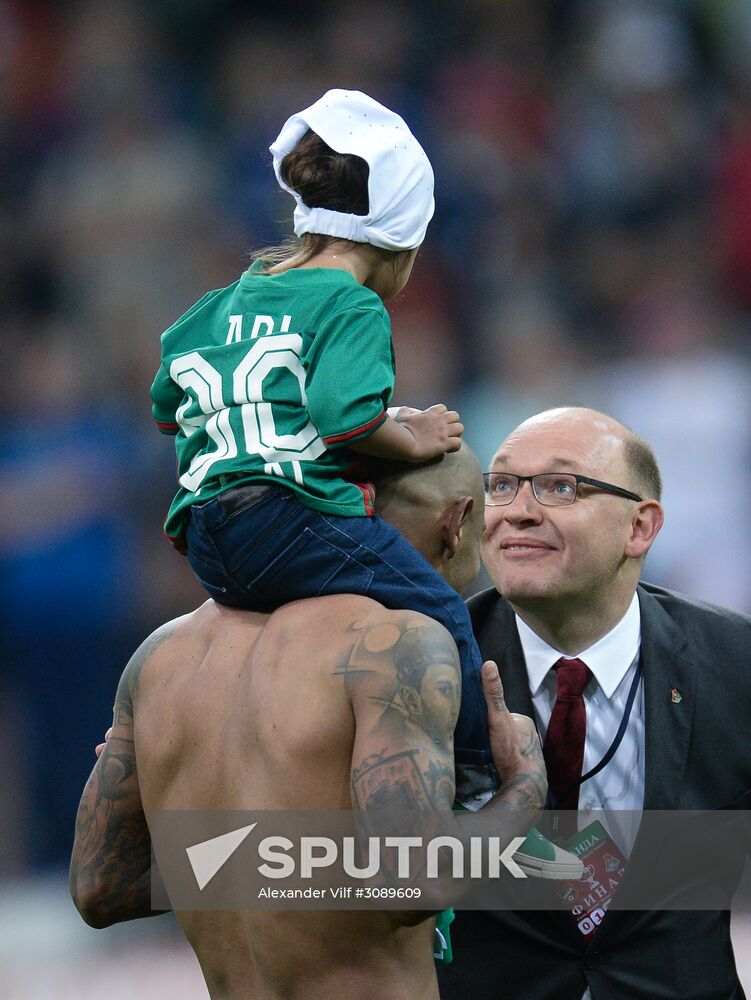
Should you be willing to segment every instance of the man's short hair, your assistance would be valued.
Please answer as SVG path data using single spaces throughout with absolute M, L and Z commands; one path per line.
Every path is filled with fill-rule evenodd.
M 626 438 L 625 445 L 625 460 L 628 468 L 634 475 L 639 492 L 646 497 L 660 500 L 662 493 L 662 480 L 656 457 L 652 448 L 646 440 L 633 433 Z

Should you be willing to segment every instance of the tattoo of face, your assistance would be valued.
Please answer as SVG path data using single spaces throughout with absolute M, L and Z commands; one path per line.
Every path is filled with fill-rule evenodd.
M 352 648 L 347 665 L 339 672 L 345 674 L 345 682 L 352 686 L 366 675 L 371 686 L 374 675 L 378 678 L 377 690 L 371 691 L 370 698 L 381 710 L 381 724 L 390 729 L 400 729 L 417 737 L 427 736 L 439 746 L 447 746 L 458 715 L 461 692 L 461 677 L 456 647 L 444 629 L 437 625 L 426 625 L 423 620 L 416 620 L 407 614 L 390 616 L 389 623 L 378 622 L 372 629 L 364 629 Z
M 373 814 L 395 809 L 416 819 L 452 805 L 455 790 L 452 739 L 459 707 L 461 678 L 456 648 L 444 629 L 406 614 L 390 616 L 386 628 L 380 620 L 373 632 L 363 629 L 352 649 L 346 669 L 345 683 L 365 685 L 372 714 L 358 718 L 358 740 L 379 748 L 360 762 L 354 762 L 352 777 L 353 799 L 358 809 Z

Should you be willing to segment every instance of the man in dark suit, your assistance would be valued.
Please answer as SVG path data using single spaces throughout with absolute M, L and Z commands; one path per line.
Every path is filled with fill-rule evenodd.
M 650 446 L 612 419 L 590 410 L 569 408 L 544 412 L 523 423 L 501 444 L 486 478 L 485 563 L 496 586 L 469 601 L 482 656 L 498 661 L 509 709 L 535 717 L 543 741 L 551 789 L 558 783 L 559 805 L 577 810 L 580 830 L 590 809 L 643 810 L 748 809 L 751 792 L 751 755 L 748 734 L 751 711 L 751 619 L 639 582 L 643 561 L 662 524 L 659 471 Z M 660 911 L 608 910 L 595 930 L 583 934 L 569 912 L 553 910 L 459 913 L 453 927 L 454 963 L 439 973 L 443 1000 L 626 1000 L 660 998 L 736 1000 L 743 998 L 729 938 L 729 911 Z M 697 534 L 687 544 L 701 544 L 701 517 L 711 515 L 711 486 L 697 469 Z M 628 718 L 621 741 L 606 766 L 569 793 L 572 766 L 579 778 L 597 766 L 614 742 L 623 716 Z M 729 885 L 737 881 L 743 858 L 730 863 Z M 627 854 L 636 831 L 619 830 Z

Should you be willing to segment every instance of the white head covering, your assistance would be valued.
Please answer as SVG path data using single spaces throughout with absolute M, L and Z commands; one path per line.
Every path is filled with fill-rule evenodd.
M 335 89 L 329 91 L 311 106 L 288 119 L 270 150 L 277 179 L 281 187 L 295 197 L 294 230 L 298 236 L 308 232 L 324 234 L 392 250 L 414 249 L 421 244 L 434 211 L 434 175 L 427 156 L 401 117 L 361 92 Z M 309 128 L 336 152 L 361 156 L 369 165 L 369 214 L 362 216 L 305 205 L 299 194 L 285 184 L 280 175 L 282 161 L 295 147 Z

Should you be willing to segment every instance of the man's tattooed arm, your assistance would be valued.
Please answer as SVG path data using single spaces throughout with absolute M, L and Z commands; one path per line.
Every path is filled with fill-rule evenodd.
M 126 667 L 119 683 L 114 707 L 112 732 L 85 786 L 76 817 L 76 830 L 69 877 L 70 892 L 81 915 L 92 927 L 105 927 L 124 920 L 155 915 L 150 906 L 151 841 L 142 806 L 137 774 L 134 739 L 133 707 L 142 667 L 155 650 L 173 632 L 171 623 L 154 632 L 136 652 Z
M 424 820 L 432 812 L 450 810 L 454 800 L 453 732 L 458 715 L 461 695 L 461 675 L 456 647 L 444 628 L 426 617 L 408 612 L 392 612 L 352 626 L 356 640 L 343 671 L 355 714 L 356 734 L 352 765 L 352 792 L 355 809 L 367 813 L 393 807 L 405 808 L 415 819 Z M 502 788 L 482 811 L 486 815 L 500 811 L 519 813 L 541 809 L 546 797 L 546 775 L 538 735 L 530 718 L 509 715 L 496 667 L 486 665 L 484 679 L 490 739 L 496 766 L 502 777 Z M 506 816 L 503 825 L 512 829 Z
M 352 627 L 355 640 L 345 671 L 345 681 L 353 705 L 356 727 L 351 776 L 353 805 L 358 812 L 373 817 L 396 810 L 424 825 L 437 810 L 450 810 L 454 799 L 453 733 L 458 715 L 461 692 L 461 677 L 456 647 L 444 628 L 431 620 L 411 612 L 389 612 Z
M 399 833 L 429 838 L 447 834 L 468 844 L 473 836 L 486 834 L 506 842 L 525 833 L 536 821 L 544 803 L 547 785 L 539 740 L 531 719 L 511 716 L 506 708 L 498 671 L 486 666 L 484 678 L 491 747 L 504 784 L 490 802 L 478 812 L 451 813 L 454 797 L 453 733 L 458 715 L 461 687 L 461 674 L 455 645 L 447 631 L 427 618 L 407 612 L 391 612 L 353 627 L 360 630 L 343 672 L 354 709 L 356 731 L 351 773 L 352 797 L 362 828 L 372 835 Z

